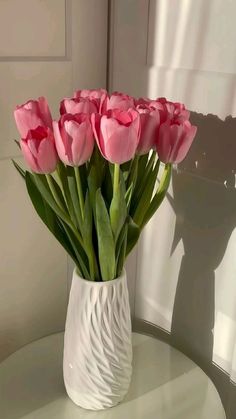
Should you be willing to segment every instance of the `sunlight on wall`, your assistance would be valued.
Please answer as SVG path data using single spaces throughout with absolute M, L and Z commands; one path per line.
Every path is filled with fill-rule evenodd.
M 137 317 L 145 319 L 160 326 L 168 331 L 171 331 L 171 324 L 175 294 L 181 260 L 184 253 L 182 241 L 180 241 L 171 255 L 175 226 L 175 218 L 173 210 L 167 198 L 151 221 L 147 225 L 138 249 L 138 261 L 136 293 L 135 313 Z M 169 192 L 170 198 L 174 194 L 170 186 Z
M 236 381 L 236 306 L 235 302 L 236 292 L 236 287 L 235 283 L 236 275 L 236 228 L 230 237 L 225 255 L 221 263 L 216 270 L 215 274 L 216 276 L 216 291 L 215 301 L 216 307 L 215 314 L 216 312 L 214 331 L 213 361 L 230 374 L 232 380 Z
M 149 75 L 148 96 L 155 96 L 157 91 L 159 96 L 166 95 L 171 99 L 185 102 L 190 109 L 207 114 L 211 113 L 216 114 L 222 118 L 230 114 L 236 115 L 236 105 L 234 92 L 236 85 L 235 81 L 236 65 L 235 42 L 236 31 L 234 21 L 231 17 L 236 14 L 236 3 L 232 1 L 212 0 L 200 0 L 196 1 L 192 0 L 171 1 L 171 8 L 167 0 L 150 0 L 149 25 L 147 46 L 147 63 Z
M 219 311 L 218 310 L 216 317 L 216 321 L 214 329 L 214 342 L 213 357 L 213 361 L 222 368 L 228 373 L 230 374 L 232 380 L 236 380 L 236 360 L 235 356 L 236 348 L 235 340 L 236 334 L 236 321 Z

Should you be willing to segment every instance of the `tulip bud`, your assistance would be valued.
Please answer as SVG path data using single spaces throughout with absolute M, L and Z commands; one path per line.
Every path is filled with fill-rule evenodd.
M 63 115 L 58 122 L 54 120 L 53 124 L 56 146 L 58 154 L 60 158 L 66 165 L 75 166 L 79 166 L 83 164 L 88 160 L 89 160 L 92 154 L 94 146 L 94 141 L 92 129 L 90 120 L 88 115 L 82 113 L 74 115 L 68 114 Z
M 26 137 L 29 130 L 33 130 L 39 126 L 44 127 L 48 127 L 52 130 L 52 119 L 48 104 L 44 97 L 41 97 L 37 100 L 30 100 L 24 104 L 16 107 L 14 114 L 15 119 L 18 130 L 22 138 Z
M 128 95 L 121 93 L 117 92 L 113 92 L 110 97 L 107 97 L 106 102 L 104 105 L 106 111 L 107 110 L 114 109 L 118 109 L 121 111 L 126 111 L 130 109 L 135 107 L 134 102 L 134 98 Z
M 85 113 L 89 114 L 98 112 L 99 109 L 97 104 L 95 100 L 91 100 L 86 98 L 66 98 L 61 101 L 60 107 L 60 111 L 61 115 L 68 113 L 74 115 L 74 114 Z
M 155 145 L 157 138 L 158 134 L 158 130 L 160 123 L 160 116 L 158 110 L 154 109 L 148 104 L 139 104 L 136 108 L 140 115 L 141 130 L 139 142 L 136 153 L 142 155 L 148 153 Z
M 140 117 L 137 111 L 130 109 L 129 111 L 113 110 L 108 111 L 104 114 L 102 116 L 93 114 L 91 117 L 93 129 L 96 141 L 102 155 L 109 161 L 113 163 L 120 164 L 130 160 L 134 157 L 138 145 L 140 134 Z
M 108 94 L 106 90 L 104 89 L 94 89 L 88 90 L 90 89 L 87 89 L 83 90 L 79 90 L 74 93 L 74 98 L 78 99 L 83 98 L 87 99 L 93 102 L 94 104 L 95 102 L 99 113 L 103 113 L 101 112 L 104 111 L 104 105 L 106 101 Z
M 157 152 L 159 157 L 162 162 L 167 163 L 180 163 L 186 156 L 192 143 L 195 136 L 197 130 L 197 126 L 192 126 L 190 122 L 186 120 L 182 122 L 167 120 L 165 123 L 161 124 L 157 141 L 156 146 Z
M 54 138 L 53 134 L 49 128 L 39 126 L 35 129 L 29 130 L 25 139 L 20 139 L 20 146 L 24 157 L 26 162 L 33 172 L 44 174 L 51 173 L 55 171 L 57 164 L 59 160 L 56 150 Z

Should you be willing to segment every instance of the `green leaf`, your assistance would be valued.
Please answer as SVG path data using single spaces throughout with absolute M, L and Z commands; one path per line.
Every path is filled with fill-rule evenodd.
M 140 198 L 135 211 L 133 217 L 134 222 L 138 225 L 141 226 L 142 223 L 146 212 L 149 207 L 151 199 L 152 199 L 153 193 L 155 186 L 158 172 L 160 163 L 159 159 L 158 161 L 148 176 L 146 185 Z
M 68 199 L 68 203 L 70 210 L 71 215 L 72 213 L 72 219 L 77 226 L 79 227 L 80 231 L 82 231 L 82 226 L 83 224 L 81 211 L 78 194 L 75 176 L 74 174 L 74 170 L 72 169 L 71 171 L 67 169 L 67 179 L 69 191 L 69 194 L 67 191 Z
M 124 236 L 122 241 L 120 250 L 119 254 L 117 258 L 117 268 L 116 277 L 118 277 L 121 275 L 124 265 L 126 257 L 127 239 L 128 226 L 127 223 L 124 227 Z
M 88 183 L 90 199 L 91 204 L 93 209 L 94 215 L 95 221 L 96 219 L 96 193 L 100 186 L 98 177 L 96 175 L 96 170 L 95 166 L 92 166 L 89 173 L 88 178 Z
M 82 227 L 82 235 L 87 248 L 90 245 L 92 241 L 92 208 L 90 202 L 89 193 L 87 192 L 85 200 L 85 216 L 84 221 Z
M 91 280 L 90 274 L 88 268 L 88 259 L 86 254 L 85 253 L 83 248 L 74 234 L 66 224 L 62 221 L 61 220 L 61 224 L 62 224 L 67 236 L 76 255 L 77 261 L 76 263 L 80 270 L 82 274 L 83 278 L 88 279 L 86 280 Z
M 26 172 L 20 167 L 21 166 L 17 164 L 19 163 L 16 163 L 12 158 L 12 162 L 14 166 L 24 180 L 25 178 L 25 174 Z
M 95 145 L 94 151 L 88 165 L 87 183 L 89 191 L 90 200 L 93 210 L 94 218 L 96 224 L 96 193 L 99 188 L 102 188 L 102 185 L 108 163 L 101 155 L 100 150 L 99 152 L 98 148 L 96 144 Z
M 137 177 L 136 182 L 136 186 L 138 189 L 140 185 L 146 172 L 146 169 L 145 171 L 148 161 L 150 160 L 148 152 L 147 154 L 140 156 L 138 162 Z
M 26 184 L 27 190 L 33 205 L 37 213 L 41 219 L 51 232 L 64 248 L 71 257 L 75 263 L 77 263 L 77 259 L 74 251 L 67 239 L 60 225 L 59 220 L 55 214 L 50 207 L 42 197 L 36 186 L 34 182 L 33 177 L 29 172 L 26 172 Z
M 131 215 L 133 216 L 136 209 L 149 181 L 149 178 L 154 167 L 154 165 L 156 158 L 156 152 L 153 151 L 151 155 L 151 156 L 148 154 L 140 157 L 138 164 L 138 170 L 136 183 L 132 198 L 131 207 Z
M 100 268 L 102 276 L 102 280 L 105 281 L 114 279 L 115 275 L 115 245 L 114 241 L 108 213 L 104 200 L 101 194 L 101 189 L 98 189 L 96 193 L 96 226 L 98 241 L 98 248 Z
M 57 172 L 61 185 L 62 190 L 65 197 L 66 202 L 70 216 L 70 217 L 75 225 L 77 224 L 78 220 L 77 220 L 74 207 L 70 191 L 70 186 L 68 181 L 68 177 L 73 176 L 73 169 L 65 166 L 62 162 L 59 162 L 57 168 Z
M 169 186 L 171 178 L 171 166 L 170 164 L 166 164 L 158 189 L 151 202 L 146 212 L 142 223 L 141 228 L 143 228 L 154 214 L 157 210 L 161 204 L 165 196 Z
M 102 194 L 106 203 L 110 206 L 113 196 L 113 186 L 111 174 L 109 166 L 109 164 L 107 163 L 104 170 L 105 170 L 105 174 L 104 176 L 105 182 L 104 180 L 101 186 Z
M 44 199 L 41 194 L 38 188 L 33 175 L 26 171 L 26 184 L 29 195 L 34 206 L 38 214 L 43 221 L 72 258 L 78 267 L 81 273 L 86 279 L 90 279 L 87 266 L 88 264 L 87 257 L 78 239 L 75 235 L 70 229 L 55 213 L 49 205 Z
M 123 181 L 121 180 L 119 184 L 119 187 L 117 191 L 114 195 L 110 206 L 110 218 L 111 226 L 114 237 L 115 242 L 116 244 L 117 239 L 124 224 L 127 216 L 127 209 L 125 197 L 125 186 Z M 122 176 L 122 172 L 120 172 L 121 177 Z
M 132 183 L 135 187 L 136 183 L 138 174 L 138 167 L 139 157 L 137 154 L 132 161 L 132 163 L 130 167 L 130 171 L 128 179 L 128 188 Z
M 122 170 L 123 174 L 125 173 L 129 173 L 130 171 L 130 169 L 132 164 L 132 160 L 130 160 L 120 165 L 120 169 Z
M 93 218 L 92 207 L 90 201 L 89 194 L 87 191 L 85 202 L 85 214 L 84 221 L 82 225 L 82 235 L 84 244 L 88 258 L 90 271 L 91 279 L 99 279 L 99 275 L 98 268 L 96 261 L 96 258 L 93 245 L 92 231 L 93 229 Z
M 126 258 L 137 242 L 139 238 L 141 230 L 140 229 L 138 225 L 133 221 L 131 217 L 129 219 L 128 229 L 127 240 L 126 256 Z
M 126 221 L 122 228 L 116 244 L 116 251 L 115 249 L 116 257 L 116 277 L 118 277 L 118 264 L 119 262 L 120 256 L 123 246 L 125 238 L 125 237 L 127 234 L 128 224 L 128 220 L 126 220 Z
M 49 175 L 54 188 L 56 192 L 57 196 L 58 197 L 61 208 L 63 209 L 66 214 L 67 210 L 67 206 L 62 192 L 60 187 L 52 175 Z M 47 185 L 46 181 L 45 184 L 46 185 Z M 45 175 L 40 175 L 43 176 Z M 44 177 L 43 178 L 44 180 Z
M 44 200 L 46 201 L 51 208 L 56 214 L 59 217 L 65 222 L 69 225 L 71 224 L 70 220 L 67 215 L 58 205 L 54 199 L 48 186 L 44 175 L 35 174 L 35 173 L 31 175 L 28 171 L 26 176 L 32 176 L 35 183 Z
M 87 172 L 91 173 L 90 172 L 90 171 L 93 167 L 96 175 L 97 184 L 101 187 L 105 173 L 105 169 L 108 163 L 102 156 L 96 144 L 95 145 L 94 151 L 90 160 L 88 164 L 88 168 Z M 86 176 L 87 178 L 87 174 L 86 172 Z
M 133 189 L 134 187 L 133 183 L 131 183 L 128 189 L 125 194 L 125 198 L 128 211 L 129 210 L 131 202 Z
M 86 195 L 87 187 L 88 189 L 87 178 L 87 171 L 86 164 L 84 164 L 78 167 L 78 168 L 80 175 L 81 183 L 84 197 Z
M 44 175 L 39 175 L 34 173 L 34 174 L 30 175 L 33 176 L 34 181 L 39 191 L 44 199 L 60 219 L 69 226 L 80 243 L 83 248 L 83 246 L 82 239 L 80 234 L 76 227 L 71 220 L 67 213 L 62 209 L 59 206 L 56 202 L 47 183 L 47 181 Z

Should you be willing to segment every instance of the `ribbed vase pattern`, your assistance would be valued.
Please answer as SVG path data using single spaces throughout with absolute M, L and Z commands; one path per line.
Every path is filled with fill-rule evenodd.
M 102 282 L 94 282 L 85 280 L 79 277 L 74 269 L 67 314 L 64 342 L 64 354 L 63 367 L 65 387 L 70 398 L 78 405 L 86 409 L 99 410 L 114 406 L 122 400 L 128 390 L 131 378 L 132 368 L 132 357 L 131 326 L 130 309 L 126 275 L 124 271 L 122 276 L 112 281 Z

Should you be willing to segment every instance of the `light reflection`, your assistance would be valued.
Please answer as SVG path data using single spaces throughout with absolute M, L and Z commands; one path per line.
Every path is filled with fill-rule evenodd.
M 214 340 L 213 357 L 213 361 L 231 375 L 231 379 L 236 379 L 236 321 L 228 316 L 224 312 L 218 311 L 216 315 L 216 320 L 214 330 Z

